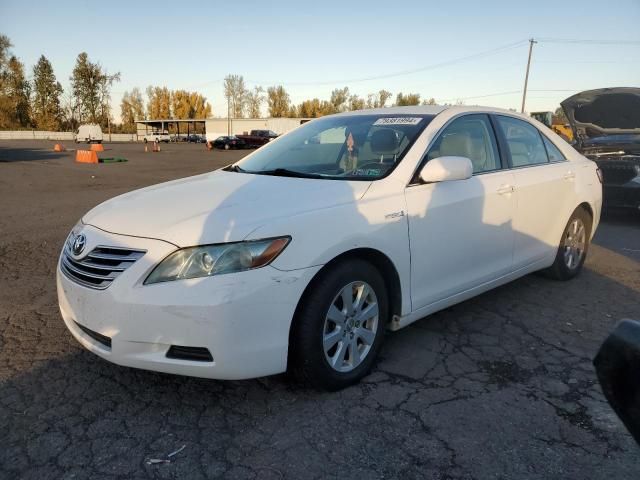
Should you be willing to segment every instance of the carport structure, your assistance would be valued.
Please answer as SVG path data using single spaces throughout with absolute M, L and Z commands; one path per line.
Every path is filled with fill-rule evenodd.
M 168 132 L 170 129 L 175 131 L 179 137 L 182 128 L 182 132 L 186 132 L 187 135 L 199 131 L 203 133 L 205 132 L 205 127 L 206 119 L 150 119 L 148 120 L 140 120 L 136 121 L 137 127 L 137 135 L 139 139 L 145 135 L 163 132 Z M 199 126 L 202 128 L 197 128 Z

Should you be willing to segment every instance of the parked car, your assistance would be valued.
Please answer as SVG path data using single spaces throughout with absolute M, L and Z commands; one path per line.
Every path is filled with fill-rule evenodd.
M 577 149 L 587 157 L 595 161 L 601 170 L 604 178 L 604 206 L 640 210 L 640 88 L 605 88 L 581 92 L 565 100 L 561 104 L 573 129 Z
M 189 134 L 186 141 L 190 143 L 205 143 L 206 139 L 204 135 L 196 134 Z
M 78 129 L 75 133 L 75 142 L 78 143 L 82 142 L 91 143 L 102 143 L 103 139 L 103 133 L 100 126 L 96 124 L 83 124 L 85 125 L 80 125 Z
M 143 137 L 143 143 L 154 142 L 163 142 L 168 143 L 172 141 L 172 138 L 167 131 L 163 132 L 157 132 L 145 134 Z
M 94 208 L 72 229 L 61 252 L 57 272 L 59 305 L 65 324 L 82 346 L 116 364 L 177 374 L 222 379 L 240 379 L 276 374 L 288 369 L 320 388 L 337 389 L 356 382 L 369 372 L 382 345 L 385 329 L 398 330 L 421 318 L 534 271 L 543 270 L 556 279 L 568 280 L 580 273 L 600 217 L 602 191 L 595 165 L 546 127 L 523 115 L 490 108 L 458 106 L 419 106 L 349 112 L 312 120 L 224 169 L 123 194 Z
M 235 136 L 220 136 L 214 140 L 213 144 L 214 148 L 229 150 L 230 149 L 241 149 L 246 148 L 246 144 L 244 140 L 239 138 Z
M 251 130 L 249 135 L 237 135 L 237 137 L 241 139 L 245 142 L 248 147 L 252 148 L 256 148 L 261 146 L 267 143 L 273 139 L 279 137 L 276 133 L 271 130 Z

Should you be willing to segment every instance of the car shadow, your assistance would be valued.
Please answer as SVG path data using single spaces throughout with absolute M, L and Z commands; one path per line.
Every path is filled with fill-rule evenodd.
M 57 143 L 52 141 L 50 145 L 43 146 L 42 148 L 26 147 L 22 147 L 16 146 L 18 142 L 13 142 L 11 146 L 3 145 L 0 141 L 0 163 L 20 162 L 46 160 L 57 160 L 62 158 L 66 158 L 70 155 L 69 150 L 76 147 L 64 146 L 68 151 L 58 152 L 53 151 L 54 144 Z M 66 142 L 56 142 L 64 145 Z

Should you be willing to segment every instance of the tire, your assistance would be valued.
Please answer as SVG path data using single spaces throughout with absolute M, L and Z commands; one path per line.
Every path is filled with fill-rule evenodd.
M 146 145 L 148 142 L 147 138 L 144 138 L 143 141 Z
M 224 147 L 225 150 L 230 150 L 230 146 L 229 144 L 225 144 Z
M 356 383 L 370 372 L 382 345 L 389 314 L 388 295 L 384 280 L 379 271 L 368 262 L 358 259 L 351 259 L 331 267 L 316 280 L 303 299 L 294 320 L 290 337 L 289 371 L 299 380 L 320 389 L 335 391 Z M 342 292 L 353 300 L 351 306 L 355 306 L 354 315 L 349 315 L 349 309 L 343 301 Z M 360 303 L 360 309 L 355 304 L 362 291 L 367 292 L 365 300 Z M 373 313 L 375 309 L 377 303 L 377 316 Z
M 584 208 L 580 207 L 573 212 L 563 232 L 553 265 L 544 271 L 549 277 L 559 280 L 565 281 L 573 278 L 579 274 L 585 261 L 589 248 L 592 224 L 592 218 Z

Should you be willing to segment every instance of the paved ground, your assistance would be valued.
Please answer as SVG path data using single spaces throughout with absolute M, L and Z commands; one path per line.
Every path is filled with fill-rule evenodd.
M 290 384 L 284 376 L 241 382 L 217 382 L 138 371 L 112 365 L 83 350 L 67 332 L 57 310 L 54 276 L 57 255 L 68 230 L 86 210 L 103 200 L 134 188 L 210 170 L 238 159 L 242 152 L 207 152 L 202 145 L 169 145 L 158 154 L 143 154 L 141 145 L 113 144 L 106 153 L 128 157 L 129 163 L 109 165 L 75 165 L 71 153 L 52 154 L 49 142 L 0 142 L 0 478 L 273 478 L 586 479 L 640 479 L 640 452 L 604 400 L 590 364 L 600 342 L 620 317 L 640 317 L 640 218 L 624 216 L 609 218 L 601 226 L 582 276 L 567 284 L 530 276 L 420 321 L 389 336 L 376 370 L 361 384 L 335 394 L 321 393 Z M 172 464 L 147 465 L 144 460 L 169 453 L 186 444 Z

